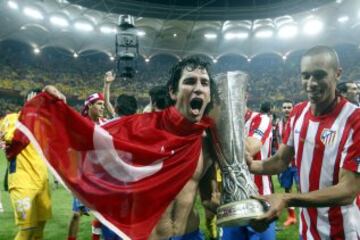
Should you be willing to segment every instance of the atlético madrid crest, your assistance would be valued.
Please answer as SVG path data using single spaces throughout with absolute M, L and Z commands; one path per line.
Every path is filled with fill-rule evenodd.
M 325 145 L 329 145 L 333 143 L 335 140 L 336 135 L 336 131 L 326 128 L 324 129 L 323 130 L 320 136 L 320 138 L 321 142 Z

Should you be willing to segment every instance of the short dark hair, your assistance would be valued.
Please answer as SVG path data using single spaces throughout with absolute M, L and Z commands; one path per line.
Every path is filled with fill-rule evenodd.
M 155 86 L 150 89 L 149 93 L 151 100 L 152 104 L 158 108 L 159 109 L 164 109 L 169 106 L 168 91 L 166 87 L 167 86 Z
M 346 82 L 342 82 L 338 84 L 337 84 L 336 88 L 339 93 L 342 94 L 347 92 L 347 89 Z
M 337 90 L 340 94 L 345 93 L 347 93 L 348 89 L 348 85 L 346 84 L 357 84 L 353 81 L 344 81 L 346 82 L 342 82 L 338 84 L 337 84 L 336 88 Z
M 289 99 L 284 99 L 286 100 L 283 100 L 281 104 L 286 103 L 292 103 L 290 104 L 294 105 L 293 101 Z
M 125 116 L 135 114 L 137 111 L 138 106 L 137 105 L 137 101 L 135 97 L 130 95 L 124 94 L 122 94 L 117 97 L 116 102 L 115 109 L 116 113 L 120 116 Z
M 205 110 L 205 115 L 212 109 L 214 100 L 218 100 L 218 95 L 216 85 L 212 75 L 211 67 L 211 63 L 207 59 L 202 56 L 197 55 L 193 55 L 186 58 L 179 62 L 171 68 L 170 73 L 170 77 L 166 85 L 169 91 L 173 91 L 175 93 L 178 91 L 179 81 L 183 73 L 183 70 L 186 69 L 192 71 L 198 68 L 206 70 L 208 74 L 210 82 L 210 91 L 211 101 L 207 106 Z M 169 96 L 170 105 L 174 105 L 176 101 L 173 101 Z
M 328 46 L 320 45 L 311 48 L 305 52 L 302 58 L 310 56 L 313 56 L 323 54 L 328 54 L 331 58 L 331 63 L 332 67 L 336 70 L 336 69 L 340 68 L 340 63 L 338 55 L 334 48 Z
M 272 106 L 271 102 L 266 101 L 260 104 L 260 113 L 264 113 L 269 114 L 271 111 Z

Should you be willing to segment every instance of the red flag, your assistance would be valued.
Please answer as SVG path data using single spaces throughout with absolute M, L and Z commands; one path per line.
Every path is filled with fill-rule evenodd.
M 138 239 L 147 239 L 164 211 L 194 173 L 200 155 L 203 131 L 212 124 L 210 118 L 204 118 L 200 123 L 194 124 L 188 121 L 173 107 L 160 112 L 135 115 L 111 121 L 101 127 L 84 118 L 61 101 L 53 98 L 45 93 L 39 95 L 25 105 L 21 112 L 20 121 L 18 127 L 31 141 L 39 150 L 48 164 L 63 181 L 66 186 L 87 206 L 95 211 L 96 216 L 123 238 Z

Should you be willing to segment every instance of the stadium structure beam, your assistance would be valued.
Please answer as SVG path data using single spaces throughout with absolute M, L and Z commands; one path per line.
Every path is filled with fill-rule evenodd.
M 69 0 L 69 2 L 82 5 L 82 6 L 102 11 L 109 11 L 120 14 L 129 14 L 135 16 L 149 17 L 154 18 L 186 20 L 224 20 L 225 15 L 227 20 L 240 20 L 262 18 L 266 18 L 296 13 L 316 8 L 328 3 L 334 2 L 334 0 L 293 0 L 281 1 L 269 0 L 267 4 L 254 2 L 253 6 L 244 5 L 243 1 L 218 1 L 223 3 L 222 7 L 214 7 L 213 1 L 209 1 L 209 4 L 205 3 L 204 6 L 198 6 L 195 0 L 191 5 L 190 1 L 186 1 L 187 5 L 186 6 L 173 4 L 167 1 L 158 0 L 155 4 L 154 1 L 124 0 L 104 0 L 100 1 L 96 0 Z

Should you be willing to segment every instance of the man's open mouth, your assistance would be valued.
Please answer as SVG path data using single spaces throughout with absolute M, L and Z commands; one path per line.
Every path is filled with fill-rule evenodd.
M 194 115 L 198 115 L 199 114 L 203 104 L 203 100 L 199 98 L 194 98 L 190 101 L 190 105 L 192 112 Z

